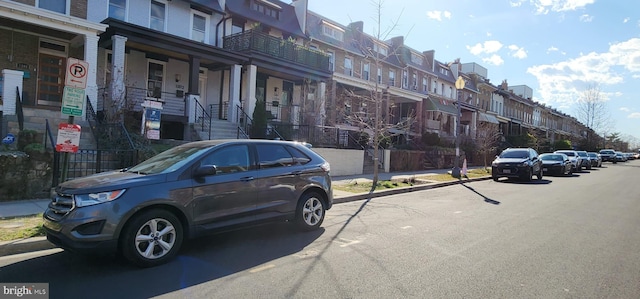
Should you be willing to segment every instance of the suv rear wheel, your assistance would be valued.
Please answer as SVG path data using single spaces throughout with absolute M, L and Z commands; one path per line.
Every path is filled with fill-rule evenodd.
M 183 239 L 183 231 L 182 224 L 175 215 L 165 210 L 153 209 L 136 216 L 124 229 L 120 244 L 122 254 L 126 259 L 135 264 L 142 267 L 149 267 L 161 264 L 174 257 L 180 249 Z
M 538 173 L 536 176 L 537 176 L 537 180 L 542 180 L 543 176 L 543 171 L 541 166 Z
M 322 224 L 325 214 L 325 209 L 322 196 L 315 192 L 310 192 L 303 195 L 300 199 L 297 206 L 295 219 L 297 227 L 304 231 L 311 231 L 317 229 Z

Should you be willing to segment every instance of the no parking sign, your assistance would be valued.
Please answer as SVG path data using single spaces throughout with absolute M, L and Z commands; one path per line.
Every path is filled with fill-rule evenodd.
M 58 128 L 58 132 L 56 144 L 56 151 L 61 152 L 66 152 L 77 153 L 79 146 L 80 136 L 81 130 L 81 126 L 76 124 L 60 123 Z

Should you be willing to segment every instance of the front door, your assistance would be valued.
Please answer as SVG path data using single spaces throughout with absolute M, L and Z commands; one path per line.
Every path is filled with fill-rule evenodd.
M 209 165 L 215 165 L 218 170 L 217 174 L 200 178 L 193 179 L 193 208 L 194 224 L 203 226 L 208 229 L 253 221 L 255 217 L 254 213 L 256 195 L 255 180 L 257 172 L 252 166 L 248 145 L 232 145 L 219 149 L 201 159 L 200 166 Z
M 46 106 L 61 107 L 65 78 L 64 79 L 66 64 L 66 58 L 59 56 L 42 53 L 40 53 L 39 58 L 38 87 L 37 104 Z

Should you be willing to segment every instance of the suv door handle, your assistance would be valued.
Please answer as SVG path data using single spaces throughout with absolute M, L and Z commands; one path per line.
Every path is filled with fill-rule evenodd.
M 240 178 L 241 181 L 245 181 L 246 182 L 254 180 L 254 177 L 252 176 L 246 176 L 248 177 L 244 177 Z
M 292 171 L 291 174 L 294 175 L 298 175 L 302 174 L 302 171 Z

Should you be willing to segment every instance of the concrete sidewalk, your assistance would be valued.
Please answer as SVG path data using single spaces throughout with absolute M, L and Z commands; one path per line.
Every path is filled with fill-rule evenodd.
M 371 193 L 367 192 L 361 193 L 354 193 L 338 190 L 334 190 L 334 202 L 335 204 L 403 193 L 430 189 L 445 186 L 455 185 L 461 182 L 469 182 L 481 180 L 490 179 L 490 174 L 485 177 L 470 179 L 455 180 L 446 182 L 430 182 L 409 187 L 404 187 L 378 191 Z M 23 200 L 7 202 L 0 202 L 0 219 L 15 218 L 20 217 L 31 216 L 43 213 L 49 204 L 50 199 L 31 199 L 29 200 Z M 10 255 L 54 248 L 52 244 L 47 241 L 45 237 L 35 237 L 26 239 L 3 242 L 0 242 L 0 257 Z M 450 172 L 450 169 L 440 169 L 436 170 L 429 170 L 410 172 L 378 173 L 378 181 L 398 180 L 427 177 L 430 175 L 444 174 Z M 373 181 L 373 174 L 359 174 L 361 175 L 337 176 L 332 177 L 332 182 L 334 186 L 352 184 L 356 182 L 360 183 Z

